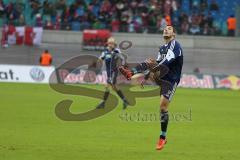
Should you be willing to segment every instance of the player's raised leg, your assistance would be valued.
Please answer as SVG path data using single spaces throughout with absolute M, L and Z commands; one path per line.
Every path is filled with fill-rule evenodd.
M 140 63 L 135 67 L 134 67 L 131 69 L 125 68 L 124 66 L 120 66 L 119 69 L 119 70 L 126 79 L 131 80 L 131 78 L 134 74 L 141 73 L 149 69 L 149 61 L 151 61 L 151 59 L 149 59 L 145 61 L 141 63 Z

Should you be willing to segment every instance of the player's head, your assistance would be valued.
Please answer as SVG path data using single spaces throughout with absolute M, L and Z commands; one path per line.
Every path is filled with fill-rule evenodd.
M 165 27 L 163 31 L 163 35 L 164 39 L 170 39 L 175 38 L 176 34 L 176 31 L 174 27 L 170 25 L 169 25 Z
M 107 43 L 107 47 L 111 49 L 115 48 L 117 45 L 117 44 L 114 38 L 113 37 L 109 37 L 111 38 L 108 38 Z

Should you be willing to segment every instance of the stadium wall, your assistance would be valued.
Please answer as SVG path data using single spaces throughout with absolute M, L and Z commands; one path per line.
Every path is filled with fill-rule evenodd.
M 190 48 L 198 48 L 217 49 L 223 49 L 240 50 L 240 38 L 238 37 L 225 37 L 203 36 L 188 36 L 178 35 L 177 37 L 180 42 L 182 43 L 183 47 Z M 133 42 L 134 46 L 156 47 L 157 46 L 161 43 L 162 36 L 158 34 L 146 34 L 124 33 L 113 33 L 113 35 L 119 43 L 120 41 L 127 40 Z M 62 31 L 53 31 L 45 30 L 43 36 L 43 42 L 46 43 L 62 43 L 66 44 L 68 43 L 73 44 L 77 44 L 82 43 L 82 32 Z
M 183 47 L 190 48 L 196 48 L 217 49 L 223 49 L 240 50 L 240 37 L 227 37 L 205 36 L 192 36 L 178 35 L 177 37 L 180 42 L 182 43 Z M 162 42 L 162 36 L 158 34 L 146 34 L 124 33 L 113 33 L 113 35 L 116 39 L 119 42 L 124 40 L 128 40 L 132 42 L 133 42 L 134 46 L 156 47 L 157 46 Z M 77 44 L 82 43 L 82 32 L 66 31 L 65 31 L 44 30 L 43 37 L 43 43 L 56 43 L 73 44 Z M 0 37 L 2 37 L 2 32 L 0 32 Z

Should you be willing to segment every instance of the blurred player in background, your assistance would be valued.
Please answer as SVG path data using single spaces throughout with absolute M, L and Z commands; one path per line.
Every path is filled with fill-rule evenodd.
M 117 44 L 114 38 L 112 37 L 110 37 L 107 41 L 107 46 L 105 50 L 104 50 L 99 58 L 99 61 L 104 61 L 105 63 L 107 74 L 107 81 L 106 88 L 103 99 L 103 102 L 98 105 L 97 107 L 98 109 L 103 108 L 105 107 L 105 103 L 107 99 L 109 96 L 110 91 L 109 88 L 112 87 L 112 88 L 118 95 L 123 101 L 123 109 L 126 109 L 128 105 L 128 103 L 125 97 L 120 89 L 118 89 L 116 85 L 118 73 L 118 64 L 119 60 L 121 60 L 121 64 L 124 65 L 125 65 L 125 59 L 122 54 L 119 48 L 117 48 Z
M 161 126 L 161 132 L 159 140 L 156 147 L 157 150 L 161 150 L 167 142 L 166 137 L 167 129 L 169 118 L 168 110 L 169 104 L 175 92 L 177 86 L 180 81 L 182 68 L 183 64 L 183 54 L 181 46 L 175 39 L 176 33 L 175 29 L 171 26 L 168 26 L 164 29 L 163 34 L 165 44 L 160 47 L 158 54 L 157 60 L 152 59 L 148 59 L 130 70 L 124 67 L 119 67 L 120 71 L 129 81 L 133 75 L 139 73 L 146 72 L 147 70 L 146 79 L 151 78 L 161 87 L 160 96 L 160 104 Z

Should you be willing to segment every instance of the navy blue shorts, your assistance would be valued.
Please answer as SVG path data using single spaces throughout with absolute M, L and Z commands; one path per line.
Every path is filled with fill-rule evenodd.
M 161 88 L 160 93 L 160 95 L 162 95 L 167 99 L 170 101 L 171 101 L 174 94 L 176 90 L 178 83 L 176 82 L 171 82 L 164 80 L 160 80 L 162 81 L 158 82 L 158 84 Z

